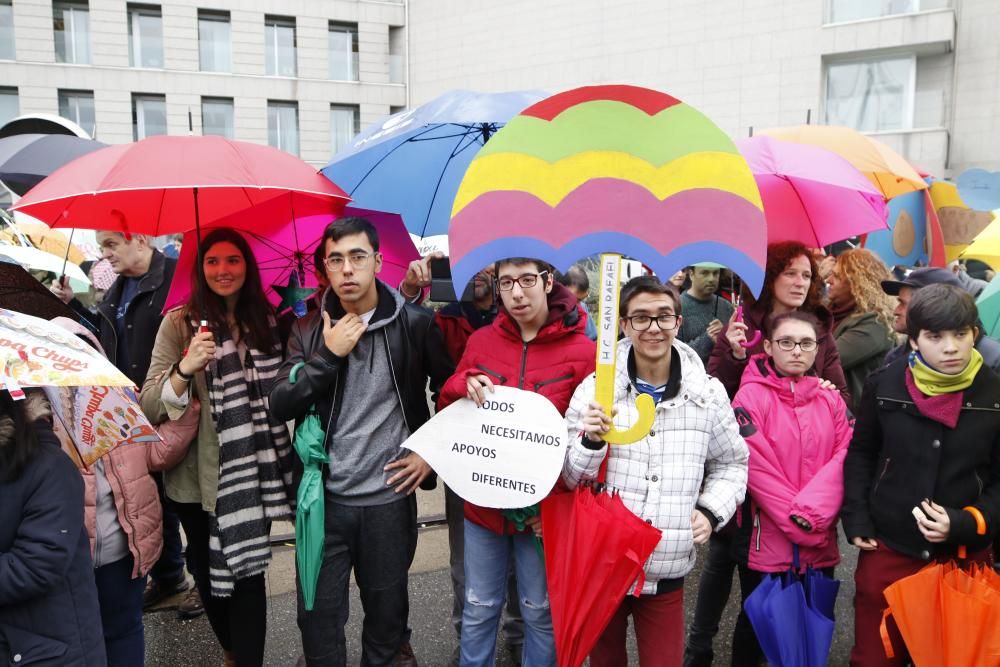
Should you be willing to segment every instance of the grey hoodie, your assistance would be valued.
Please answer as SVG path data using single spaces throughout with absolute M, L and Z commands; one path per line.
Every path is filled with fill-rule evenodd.
M 355 506 L 371 506 L 390 503 L 401 498 L 386 482 L 394 472 L 384 472 L 383 467 L 405 453 L 399 447 L 409 436 L 390 367 L 384 328 L 399 316 L 405 301 L 396 290 L 380 290 L 380 301 L 365 332 L 346 360 L 346 372 L 342 372 L 343 397 L 336 423 L 327 437 L 327 448 L 330 458 L 329 473 L 325 483 L 326 490 L 334 502 Z M 335 298 L 329 289 L 323 299 L 331 298 Z M 393 300 L 387 303 L 387 292 Z

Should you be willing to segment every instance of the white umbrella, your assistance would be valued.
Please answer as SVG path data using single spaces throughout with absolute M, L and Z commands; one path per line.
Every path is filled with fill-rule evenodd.
M 80 267 L 69 262 L 64 262 L 64 258 L 32 247 L 4 244 L 0 244 L 0 254 L 9 258 L 29 270 L 39 270 L 51 272 L 57 275 L 62 275 L 65 265 L 65 273 L 69 279 L 74 292 L 87 292 L 91 283 L 87 276 Z

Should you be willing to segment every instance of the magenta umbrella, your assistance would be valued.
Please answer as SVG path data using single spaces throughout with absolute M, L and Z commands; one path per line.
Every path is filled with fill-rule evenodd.
M 736 145 L 751 168 L 763 201 L 769 243 L 794 240 L 815 248 L 826 246 L 848 238 L 879 230 L 888 229 L 886 202 L 881 192 L 859 171 L 846 160 L 832 152 L 816 146 L 786 142 L 765 135 L 735 141 Z
M 288 287 L 316 288 L 318 284 L 314 274 L 313 253 L 325 227 L 334 219 L 327 214 L 301 217 L 263 235 L 241 229 L 241 233 L 247 238 L 260 268 L 262 282 L 269 300 L 281 311 L 290 304 L 278 290 L 289 293 Z M 409 263 L 420 256 L 399 214 L 347 207 L 342 216 L 359 216 L 368 219 L 378 230 L 383 264 L 378 278 L 395 288 L 404 277 Z M 164 312 L 188 302 L 191 294 L 191 276 L 196 254 L 197 236 L 193 230 L 185 234 L 175 273 L 164 307 Z M 304 297 L 308 293 L 298 293 Z

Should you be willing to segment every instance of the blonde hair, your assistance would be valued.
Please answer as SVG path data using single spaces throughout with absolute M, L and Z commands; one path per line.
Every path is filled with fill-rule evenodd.
M 892 279 L 886 266 L 878 256 L 870 250 L 861 248 L 848 250 L 837 257 L 835 268 L 840 278 L 846 282 L 855 303 L 855 312 L 874 312 L 889 331 L 893 331 L 893 313 L 895 306 L 895 298 L 889 296 L 882 290 L 881 281 Z

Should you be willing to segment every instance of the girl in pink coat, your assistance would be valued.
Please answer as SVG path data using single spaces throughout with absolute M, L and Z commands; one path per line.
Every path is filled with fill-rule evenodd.
M 818 321 L 810 314 L 792 310 L 774 318 L 769 339 L 764 341 L 765 354 L 754 355 L 745 369 L 733 406 L 750 451 L 748 485 L 753 520 L 748 561 L 749 570 L 759 573 L 784 572 L 791 566 L 793 545 L 799 545 L 801 565 L 831 571 L 839 561 L 836 524 L 843 498 L 843 464 L 853 431 L 848 411 L 840 393 L 825 386 L 820 378 L 810 374 L 817 352 Z

